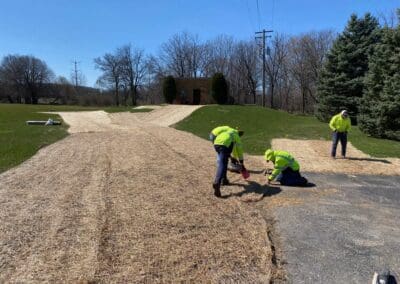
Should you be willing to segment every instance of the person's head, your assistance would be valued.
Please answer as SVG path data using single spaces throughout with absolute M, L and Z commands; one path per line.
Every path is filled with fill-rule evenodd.
M 272 163 L 275 159 L 274 155 L 274 151 L 271 149 L 267 149 L 265 152 L 265 153 L 264 157 L 267 162 L 270 161 L 272 161 Z
M 348 118 L 348 114 L 347 110 L 342 110 L 341 112 L 341 116 L 344 118 Z

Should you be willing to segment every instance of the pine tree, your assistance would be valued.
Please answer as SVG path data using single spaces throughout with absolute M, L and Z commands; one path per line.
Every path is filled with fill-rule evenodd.
M 396 29 L 385 27 L 382 31 L 382 42 L 376 46 L 374 52 L 369 61 L 369 70 L 367 74 L 365 82 L 366 86 L 360 109 L 359 121 L 361 130 L 373 136 L 378 137 L 400 140 L 400 23 Z
M 318 79 L 318 102 L 316 112 L 316 117 L 323 121 L 328 121 L 332 115 L 338 113 L 342 109 L 347 109 L 354 120 L 358 113 L 358 109 L 364 86 L 364 77 L 368 69 L 368 58 L 371 54 L 374 46 L 379 40 L 379 25 L 376 18 L 367 13 L 363 18 L 358 18 L 354 13 L 351 17 L 343 33 L 338 36 L 327 56 L 327 59 L 321 72 Z

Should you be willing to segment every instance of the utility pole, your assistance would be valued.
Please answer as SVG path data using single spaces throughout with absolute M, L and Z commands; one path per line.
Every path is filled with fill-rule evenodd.
M 266 39 L 267 36 L 266 35 L 267 33 L 271 33 L 274 31 L 270 30 L 266 30 L 264 29 L 260 32 L 256 32 L 255 35 L 262 34 L 262 37 L 258 36 L 257 35 L 256 39 L 262 39 L 262 66 L 262 86 L 263 90 L 262 99 L 262 106 L 265 107 L 266 98 L 265 87 L 265 64 L 266 59 L 265 55 Z
M 75 87 L 78 87 L 78 75 L 79 71 L 77 67 L 78 63 L 81 63 L 76 61 L 76 60 L 73 61 L 74 65 L 74 72 L 73 70 L 74 74 L 73 72 L 74 75 L 73 75 L 75 83 Z

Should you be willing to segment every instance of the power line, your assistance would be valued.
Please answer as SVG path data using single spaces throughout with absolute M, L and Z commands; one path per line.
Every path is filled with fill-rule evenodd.
M 266 36 L 267 33 L 271 33 L 274 31 L 270 30 L 267 30 L 263 29 L 262 31 L 254 33 L 257 34 L 255 35 L 262 34 L 262 38 L 261 36 L 257 36 L 256 39 L 262 39 L 262 82 L 263 93 L 262 96 L 262 106 L 265 107 L 266 105 L 266 94 L 265 90 L 266 88 L 265 69 L 265 63 L 266 59 L 265 55 L 266 45 L 266 37 L 270 37 L 271 36 Z
M 246 4 L 247 10 L 248 13 L 247 13 L 249 20 L 250 23 L 252 27 L 252 31 L 255 31 L 256 29 L 254 23 L 253 23 L 251 15 L 250 10 L 248 3 L 248 0 L 245 0 Z
M 258 26 L 259 30 L 261 26 L 260 21 L 260 17 L 261 19 L 260 15 L 259 2 L 260 1 L 256 0 L 257 8 L 257 12 L 258 22 Z
M 271 26 L 273 30 L 274 27 L 274 16 L 275 4 L 275 0 L 272 0 L 272 14 L 271 19 L 272 17 L 272 21 Z

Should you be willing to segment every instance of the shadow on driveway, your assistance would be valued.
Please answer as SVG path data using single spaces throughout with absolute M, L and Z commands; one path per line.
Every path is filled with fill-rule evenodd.
M 244 190 L 240 192 L 234 193 L 228 194 L 230 195 L 223 196 L 223 198 L 236 197 L 241 197 L 246 194 L 254 193 L 257 194 L 262 195 L 262 196 L 258 201 L 262 200 L 265 196 L 266 197 L 272 196 L 278 194 L 282 191 L 279 186 L 267 185 L 262 185 L 256 182 L 252 181 L 248 181 L 248 184 L 243 186 Z
M 391 162 L 385 159 L 369 158 L 362 158 L 352 157 L 348 157 L 345 159 L 350 160 L 363 161 L 378 162 L 387 164 L 391 164 Z

